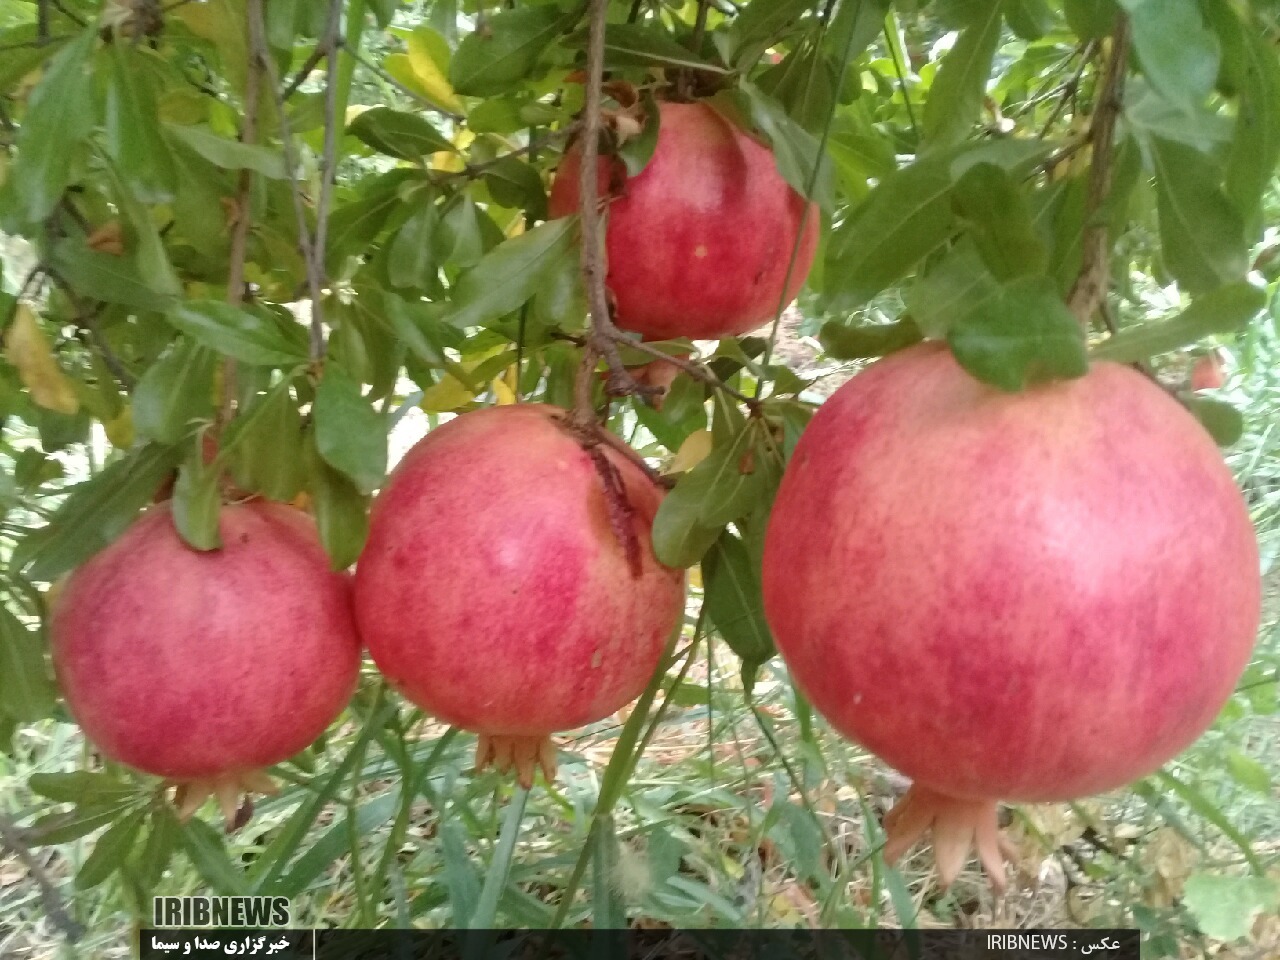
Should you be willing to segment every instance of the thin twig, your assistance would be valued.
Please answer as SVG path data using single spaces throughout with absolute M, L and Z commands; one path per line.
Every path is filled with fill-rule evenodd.
M 326 49 L 323 39 L 314 49 L 303 64 L 295 74 L 293 78 L 286 86 L 282 95 L 286 100 L 302 85 L 322 59 L 326 56 Z
M 1061 87 L 1058 102 L 1038 134 L 1036 139 L 1044 139 L 1067 105 L 1075 96 L 1084 73 L 1095 51 L 1096 45 L 1096 40 L 1089 40 L 1079 49 L 1080 63 L 1072 75 Z
M 327 51 L 325 105 L 326 117 L 321 164 L 321 177 L 320 192 L 316 213 L 316 230 L 311 253 L 316 277 L 324 277 L 328 212 L 331 201 L 336 165 L 337 130 L 339 122 L 337 115 L 338 59 L 337 52 L 343 0 L 331 0 L 324 45 Z M 313 364 L 319 364 L 325 356 L 325 340 L 319 300 L 315 300 L 312 305 L 310 335 L 310 357 Z
M 695 380 L 722 391 L 739 402 L 745 404 L 753 411 L 761 405 L 759 399 L 748 396 L 723 381 L 703 364 L 667 354 L 657 347 L 646 342 L 624 336 L 620 342 L 627 347 L 649 355 L 671 364 L 687 374 Z
M 232 233 L 226 299 L 231 305 L 240 306 L 245 300 L 245 266 L 251 221 L 251 193 L 253 178 L 252 170 L 247 167 L 240 171 L 234 209 L 236 219 Z M 262 59 L 251 52 L 248 58 L 240 139 L 246 145 L 256 144 L 258 135 L 257 120 L 261 94 L 261 83 L 264 67 Z M 220 407 L 219 422 L 223 427 L 230 422 L 234 411 L 237 373 L 235 359 L 225 358 L 223 366 L 222 402 Z M 264 0 L 249 0 L 250 18 L 261 19 Z
M 344 42 L 339 41 L 339 45 L 355 62 L 376 75 L 403 94 L 409 97 L 425 108 L 455 121 L 461 121 L 466 119 L 460 115 L 441 107 L 424 96 L 401 82 L 377 65 L 367 59 Z
M 47 41 L 49 37 L 50 16 L 49 15 L 49 0 L 38 0 L 37 5 L 37 36 L 40 41 Z
M 51 923 L 60 930 L 70 943 L 79 940 L 85 933 L 84 927 L 70 916 L 57 889 L 50 879 L 44 867 L 30 849 L 17 825 L 6 815 L 0 814 L 0 849 L 10 850 L 26 868 L 39 889 L 45 911 Z
M 82 17 L 66 8 L 60 0 L 52 0 L 53 6 L 66 17 L 81 27 L 87 26 L 87 21 Z
M 1089 136 L 1092 146 L 1090 177 L 1085 207 L 1082 266 L 1068 299 L 1068 305 L 1081 324 L 1087 325 L 1105 296 L 1109 283 L 1108 229 L 1106 221 L 1099 215 L 1111 189 L 1115 123 L 1121 108 L 1130 37 L 1128 16 L 1119 13 L 1111 41 L 1111 50 L 1095 104 Z
M 254 2 L 249 11 L 250 54 L 263 65 L 279 114 L 280 131 L 287 176 L 290 184 L 298 231 L 298 242 L 306 268 L 308 290 L 311 301 L 311 311 L 313 338 L 315 327 L 323 320 L 319 317 L 323 292 L 323 278 L 316 268 L 321 265 L 313 254 L 314 245 L 310 230 L 307 225 L 306 203 L 299 178 L 299 163 L 291 127 L 275 64 L 267 45 L 262 7 L 260 2 Z

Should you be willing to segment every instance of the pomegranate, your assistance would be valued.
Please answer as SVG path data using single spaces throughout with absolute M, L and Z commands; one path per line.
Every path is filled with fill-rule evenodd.
M 710 339 L 744 333 L 773 318 L 782 302 L 794 299 L 810 270 L 818 242 L 819 214 L 781 178 L 771 151 L 705 103 L 662 103 L 657 147 L 645 169 L 629 179 L 617 158 L 600 158 L 601 195 L 613 188 L 607 225 L 608 286 L 616 301 L 618 326 L 653 339 L 679 338 Z M 575 213 L 579 204 L 580 152 L 571 147 L 558 170 L 550 192 L 550 211 L 553 218 Z M 788 283 L 788 268 L 799 237 L 799 247 Z
M 536 765 L 549 780 L 556 770 L 549 734 L 602 719 L 637 697 L 645 687 L 683 615 L 683 574 L 658 565 L 648 534 L 662 494 L 633 462 L 604 445 L 585 450 L 560 410 L 544 405 L 511 405 L 471 411 L 431 432 L 406 455 L 373 505 L 369 537 L 356 571 L 356 612 L 361 633 L 377 666 L 404 696 L 443 721 L 480 734 L 476 767 L 515 768 L 523 785 L 531 786 Z
M 1006 395 L 969 377 L 943 345 L 921 344 L 881 360 L 838 391 L 817 413 L 795 449 L 770 518 L 763 565 L 764 610 L 794 679 L 834 727 L 916 781 L 887 819 L 886 860 L 897 859 L 932 826 L 940 880 L 948 885 L 958 873 L 974 840 L 994 887 L 1005 884 L 995 817 L 997 798 L 1031 802 L 1064 800 L 1116 788 L 1153 771 L 1193 741 L 1215 719 L 1248 660 L 1261 613 L 1257 543 L 1242 499 L 1211 438 L 1175 400 L 1130 367 L 1098 362 L 1086 376 Z
M 1197 358 L 1192 367 L 1190 375 L 1190 390 L 1197 391 L 1219 389 L 1225 385 L 1226 375 L 1225 363 L 1221 352 L 1215 349 Z
M 176 532 L 168 503 L 152 507 L 118 539 L 69 576 L 53 604 L 51 637 L 54 665 L 69 708 L 89 738 L 106 756 L 177 783 L 180 814 L 187 818 L 213 793 L 232 823 L 242 791 L 274 789 L 262 768 L 285 760 L 311 743 L 345 707 L 355 688 L 361 651 L 351 606 L 350 577 L 331 571 L 311 518 L 289 506 L 257 501 L 221 508 L 221 549 L 204 553 L 189 548 Z

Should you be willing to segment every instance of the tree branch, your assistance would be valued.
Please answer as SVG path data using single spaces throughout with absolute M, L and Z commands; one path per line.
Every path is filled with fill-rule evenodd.
M 298 242 L 306 268 L 308 293 L 311 301 L 311 329 L 313 361 L 317 328 L 323 343 L 323 321 L 322 317 L 323 277 L 320 271 L 324 263 L 314 255 L 315 245 L 307 222 L 306 203 L 299 178 L 299 160 L 277 70 L 266 40 L 265 27 L 261 0 L 257 0 L 249 6 L 250 55 L 263 65 L 277 108 L 287 176 L 290 184 L 298 231 Z M 318 225 L 322 219 L 318 210 Z M 327 127 L 331 118 L 326 118 Z
M 230 304 L 238 306 L 245 301 L 245 283 L 244 279 L 247 245 L 251 222 L 251 205 L 252 171 L 247 167 L 240 171 L 235 202 L 235 221 L 232 233 L 226 298 Z M 257 120 L 261 94 L 261 81 L 264 68 L 262 58 L 256 55 L 251 46 L 248 58 L 240 141 L 246 144 L 257 143 Z M 219 413 L 219 425 L 225 427 L 233 415 L 236 392 L 236 365 L 234 359 L 226 358 L 223 367 L 222 401 Z M 249 0 L 250 35 L 253 31 L 252 20 L 262 18 L 262 0 Z
M 597 361 L 603 356 L 608 366 L 607 390 L 611 395 L 622 396 L 645 392 L 627 372 L 618 350 L 618 342 L 624 338 L 613 322 L 606 287 L 605 247 L 601 222 L 598 169 L 605 30 L 608 0 L 590 0 L 590 22 L 580 163 L 581 266 L 590 312 L 584 355 L 575 387 L 574 419 L 578 426 L 585 428 L 596 423 L 591 401 L 592 379 Z
M 53 925 L 59 929 L 70 942 L 78 941 L 85 932 L 83 927 L 70 917 L 59 893 L 40 862 L 25 841 L 20 830 L 7 815 L 0 814 L 0 849 L 9 849 L 26 868 L 39 889 L 46 914 Z
M 1110 264 L 1107 223 L 1099 215 L 1111 189 L 1115 123 L 1121 108 L 1130 42 L 1129 20 L 1125 13 L 1119 13 L 1111 40 L 1111 48 L 1095 107 L 1089 135 L 1093 150 L 1085 209 L 1082 266 L 1068 298 L 1068 305 L 1082 325 L 1087 325 L 1104 299 L 1109 285 Z
M 316 229 L 312 251 L 315 277 L 324 277 L 328 211 L 331 203 L 336 164 L 337 129 L 341 119 L 337 116 L 338 50 L 343 0 L 330 0 L 329 14 L 323 46 L 326 50 L 326 78 L 325 107 L 326 117 L 321 165 L 321 182 L 316 214 Z M 319 301 L 315 300 L 312 307 L 310 352 L 312 364 L 319 364 L 325 356 L 325 340 Z

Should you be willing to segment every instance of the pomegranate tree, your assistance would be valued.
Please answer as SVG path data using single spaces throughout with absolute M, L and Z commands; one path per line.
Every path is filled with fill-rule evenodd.
M 617 303 L 616 324 L 653 340 L 683 337 L 706 339 L 742 334 L 772 318 L 782 303 L 794 299 L 808 274 L 817 246 L 820 215 L 781 178 L 770 150 L 705 103 L 661 103 L 658 142 L 650 161 L 637 176 L 628 178 L 620 159 L 600 158 L 601 195 L 611 194 L 606 240 L 608 267 L 607 285 Z M 575 147 L 566 153 L 550 192 L 550 210 L 553 217 L 575 213 L 579 206 L 580 154 Z M 798 241 L 794 266 L 790 260 Z
M 345 707 L 355 688 L 360 656 L 347 575 L 331 572 L 311 518 L 288 506 L 259 501 L 223 507 L 219 519 L 222 548 L 204 553 L 191 548 L 178 536 L 168 503 L 152 507 L 118 539 L 69 576 L 53 603 L 51 637 L 54 666 L 68 706 L 87 736 L 107 757 L 176 782 L 181 816 L 188 817 L 213 793 L 231 822 L 242 791 L 274 789 L 263 768 L 285 760 L 310 744 Z
M 377 666 L 404 696 L 444 722 L 478 733 L 477 767 L 515 768 L 523 785 L 530 786 L 537 765 L 550 780 L 556 767 L 549 734 L 603 719 L 640 695 L 683 614 L 683 575 L 658 564 L 648 534 L 662 494 L 633 462 L 605 445 L 584 448 L 564 412 L 545 405 L 514 405 L 471 411 L 433 431 L 407 454 L 375 501 L 369 535 L 356 575 L 356 611 L 361 633 Z
M 1132 368 L 1100 362 L 1083 378 L 1037 386 L 1019 394 L 1001 393 L 969 377 L 943 346 L 925 343 L 883 359 L 843 387 L 820 409 L 799 442 L 780 489 L 767 534 L 763 573 L 765 613 L 796 682 L 838 731 L 868 748 L 916 782 L 887 819 L 886 859 L 893 862 L 931 827 L 942 883 L 955 879 L 974 841 L 994 886 L 1004 884 L 995 801 L 1059 801 L 1116 788 L 1153 771 L 1193 741 L 1213 721 L 1249 659 L 1261 609 L 1257 543 L 1242 499 L 1211 438 L 1176 401 Z

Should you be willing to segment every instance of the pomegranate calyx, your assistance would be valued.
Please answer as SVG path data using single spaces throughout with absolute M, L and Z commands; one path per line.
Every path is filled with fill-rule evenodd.
M 528 736 L 497 734 L 479 734 L 476 748 L 475 769 L 478 774 L 492 765 L 499 773 L 508 773 L 514 768 L 520 785 L 527 790 L 533 786 L 536 768 L 540 768 L 548 783 L 555 779 L 557 768 L 556 749 L 549 736 Z
M 999 833 L 996 800 L 972 800 L 957 798 L 932 790 L 917 783 L 913 785 L 884 818 L 883 825 L 887 835 L 883 856 L 886 863 L 893 865 L 931 829 L 940 886 L 945 890 L 953 883 L 963 868 L 971 850 L 976 849 L 994 893 L 1003 893 L 1007 886 L 1004 858 L 1014 859 L 1015 851 L 1011 843 Z
M 275 781 L 261 769 L 251 769 L 212 777 L 178 781 L 167 781 L 165 785 L 175 787 L 173 801 L 179 821 L 186 824 L 210 796 L 216 798 L 223 816 L 227 832 L 231 833 L 243 826 L 252 812 L 251 794 L 275 795 L 279 789 Z

